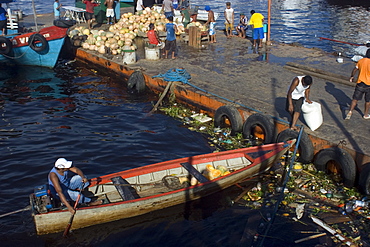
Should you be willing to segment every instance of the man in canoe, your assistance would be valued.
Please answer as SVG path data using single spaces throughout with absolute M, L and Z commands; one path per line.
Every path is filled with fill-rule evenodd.
M 76 201 L 80 193 L 79 189 L 83 185 L 83 189 L 87 187 L 89 184 L 88 180 L 80 169 L 72 165 L 72 161 L 69 161 L 64 158 L 59 158 L 55 163 L 53 169 L 49 173 L 48 178 L 48 182 L 50 191 L 54 197 L 60 199 L 61 202 L 67 207 L 71 214 L 75 214 L 75 210 L 70 203 L 72 201 Z M 89 198 L 81 194 L 80 198 L 79 203 L 86 203 L 90 206 L 103 204 L 101 200 L 93 201 Z M 73 172 L 78 175 L 71 176 Z

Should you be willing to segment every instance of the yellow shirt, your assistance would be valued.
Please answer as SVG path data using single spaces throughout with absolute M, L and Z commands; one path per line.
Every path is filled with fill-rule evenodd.
M 253 25 L 253 28 L 262 28 L 263 26 L 263 22 L 264 16 L 262 14 L 258 13 L 254 13 L 251 17 L 249 23 L 249 25 Z
M 356 66 L 359 70 L 359 74 L 358 78 L 357 83 L 364 82 L 365 84 L 370 86 L 370 58 L 363 58 L 359 60 Z

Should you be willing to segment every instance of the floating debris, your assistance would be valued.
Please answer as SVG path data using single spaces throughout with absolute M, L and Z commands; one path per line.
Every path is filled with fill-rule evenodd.
M 320 215 L 326 222 L 322 221 L 325 226 L 330 224 L 329 228 L 337 232 L 337 234 L 333 234 L 333 241 L 342 241 L 349 246 L 370 245 L 370 200 L 359 193 L 356 188 L 348 188 L 344 187 L 339 177 L 330 176 L 323 172 L 317 170 L 314 164 L 303 164 L 299 162 L 294 162 L 293 168 L 283 193 L 285 194 L 279 209 L 280 215 L 307 226 L 307 216 L 314 217 Z M 179 104 L 175 103 L 159 109 L 167 114 L 182 121 L 188 129 L 202 133 L 209 141 L 209 145 L 215 147 L 215 152 L 223 150 L 236 149 L 258 144 L 257 140 L 244 139 L 241 133 L 234 136 L 230 136 L 231 130 L 226 128 L 215 128 L 209 117 L 202 113 L 197 113 L 182 106 Z M 293 152 L 287 152 L 268 174 L 264 173 L 254 185 L 245 187 L 242 192 L 233 202 L 234 205 L 241 205 L 253 209 L 260 209 L 273 208 L 276 203 L 283 188 L 281 185 L 287 172 L 288 165 L 293 158 L 297 160 L 299 153 L 294 157 L 292 157 Z M 325 233 L 317 233 L 314 235 L 297 240 L 297 243 L 320 237 L 325 235 Z M 331 214 L 330 217 L 326 214 Z

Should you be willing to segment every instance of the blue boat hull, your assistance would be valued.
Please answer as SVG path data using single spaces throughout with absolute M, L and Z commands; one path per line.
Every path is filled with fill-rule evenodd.
M 33 66 L 39 66 L 53 68 L 56 64 L 61 50 L 65 40 L 65 38 L 60 39 L 52 40 L 48 42 L 48 47 L 44 51 L 38 52 L 35 51 L 28 46 L 24 46 L 15 48 L 14 47 L 12 53 L 8 55 L 10 56 L 0 55 L 0 63 Z
M 68 28 L 63 28 L 54 26 L 44 28 L 37 32 L 15 35 L 10 35 L 2 38 L 1 42 L 0 64 L 11 64 L 20 65 L 39 66 L 53 68 L 56 64 L 60 53 L 64 44 L 65 39 L 67 36 L 67 32 Z

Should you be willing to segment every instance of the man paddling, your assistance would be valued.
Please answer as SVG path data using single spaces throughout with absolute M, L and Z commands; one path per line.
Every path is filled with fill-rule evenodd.
M 89 184 L 88 180 L 80 169 L 76 167 L 72 166 L 72 161 L 69 161 L 64 158 L 59 158 L 55 163 L 53 169 L 49 173 L 48 178 L 48 182 L 50 191 L 54 197 L 60 199 L 61 202 L 67 207 L 71 214 L 75 214 L 76 211 L 70 203 L 72 201 L 76 201 L 79 194 L 80 194 L 78 190 L 82 185 L 84 183 L 83 189 L 87 187 Z M 93 201 L 89 198 L 81 194 L 79 201 L 79 203 L 86 203 L 90 206 L 98 205 L 102 204 L 102 200 Z M 72 173 L 78 174 L 73 176 L 72 177 Z

